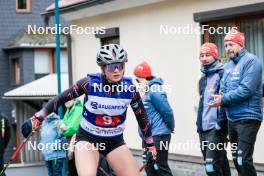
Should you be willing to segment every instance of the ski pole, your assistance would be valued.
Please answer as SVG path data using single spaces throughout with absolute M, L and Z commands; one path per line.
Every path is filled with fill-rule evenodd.
M 99 166 L 98 169 L 106 176 L 112 176 L 110 174 L 106 172 L 103 168 Z
M 146 163 L 145 163 L 140 167 L 139 172 L 142 172 L 146 166 L 148 164 Z
M 35 130 L 31 132 L 29 136 L 23 140 L 23 141 L 18 147 L 12 155 L 11 158 L 5 165 L 0 173 L 0 176 L 4 176 L 3 175 L 5 171 L 13 160 L 15 159 L 21 150 L 25 145 L 27 142 L 31 137 L 32 136 L 34 135 L 38 128 L 36 129 Z
M 148 160 L 148 162 L 143 164 L 139 169 L 139 172 L 142 172 L 146 166 L 147 166 L 152 163 L 149 162 Z M 160 169 L 159 168 L 157 164 L 158 163 L 153 163 L 153 166 L 156 171 Z

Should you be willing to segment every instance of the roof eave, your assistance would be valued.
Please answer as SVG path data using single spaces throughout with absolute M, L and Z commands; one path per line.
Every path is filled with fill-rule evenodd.
M 85 8 L 90 7 L 101 4 L 106 3 L 111 1 L 115 1 L 113 0 L 94 0 L 90 1 L 86 1 L 75 4 L 68 6 L 60 8 L 59 9 L 59 10 L 61 14 L 74 11 Z M 54 9 L 47 11 L 40 14 L 42 16 L 53 16 L 54 14 Z
M 1 98 L 8 100 L 47 100 L 51 99 L 57 95 L 50 95 L 48 96 L 4 96 Z
M 20 49 L 42 49 L 40 48 L 49 49 L 53 49 L 57 47 L 55 46 L 18 46 L 14 47 L 7 47 L 3 48 L 3 50 L 7 50 Z M 60 46 L 60 48 L 67 48 L 67 46 Z

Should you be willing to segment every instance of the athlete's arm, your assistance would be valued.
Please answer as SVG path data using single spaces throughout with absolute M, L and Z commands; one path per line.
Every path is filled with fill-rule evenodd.
M 150 124 L 144 107 L 142 100 L 139 93 L 137 92 L 135 92 L 133 96 L 132 100 L 130 104 L 133 110 L 143 135 L 147 146 L 153 146 L 153 141 Z
M 59 107 L 65 103 L 82 95 L 86 93 L 87 93 L 88 81 L 87 77 L 84 78 L 78 81 L 70 88 L 66 90 L 59 95 L 55 97 L 51 100 L 38 112 L 34 115 L 37 117 L 43 118 L 43 119 L 48 115 L 53 112 L 57 112 Z

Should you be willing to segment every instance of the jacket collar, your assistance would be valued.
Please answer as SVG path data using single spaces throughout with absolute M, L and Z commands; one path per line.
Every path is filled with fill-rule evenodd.
M 244 55 L 246 54 L 247 50 L 243 48 L 238 54 L 236 57 L 233 58 L 229 58 L 235 63 L 233 64 L 237 64 Z

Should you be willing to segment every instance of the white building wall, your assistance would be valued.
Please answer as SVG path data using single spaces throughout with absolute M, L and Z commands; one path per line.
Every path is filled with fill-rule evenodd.
M 193 13 L 198 12 L 236 6 L 264 1 L 256 0 L 239 0 L 234 1 L 224 0 L 178 1 L 168 1 L 120 11 L 88 18 L 72 21 L 73 24 L 83 27 L 90 26 L 103 26 L 107 28 L 116 27 L 120 27 L 120 42 L 128 52 L 129 61 L 126 65 L 126 75 L 131 76 L 136 65 L 143 60 L 148 61 L 152 68 L 154 74 L 163 78 L 165 82 L 170 85 L 172 91 L 168 93 L 169 101 L 174 111 L 176 127 L 175 132 L 172 136 L 172 145 L 171 152 L 181 154 L 201 156 L 199 149 L 184 150 L 181 146 L 173 149 L 173 146 L 179 145 L 179 143 L 185 143 L 185 147 L 199 142 L 195 124 L 196 120 L 196 113 L 195 109 L 198 103 L 197 84 L 200 74 L 200 67 L 198 59 L 198 54 L 201 36 L 194 34 L 164 34 L 160 34 L 160 25 L 166 25 L 173 27 L 186 27 L 186 25 L 196 25 L 193 20 Z M 92 35 L 82 35 L 72 34 L 73 64 L 73 80 L 75 81 L 83 77 L 88 73 L 101 71 L 95 62 L 96 52 L 100 45 L 100 41 Z M 127 117 L 125 136 L 126 141 L 130 148 L 141 148 L 140 141 L 137 132 L 137 126 L 135 118 L 130 108 Z M 264 163 L 263 157 L 264 153 L 262 148 L 264 145 L 264 130 L 262 126 L 259 133 L 255 150 L 255 162 Z M 66 17 L 72 15 L 69 12 Z M 92 7 L 87 9 L 88 10 L 96 7 Z M 229 158 L 231 156 L 229 151 Z

